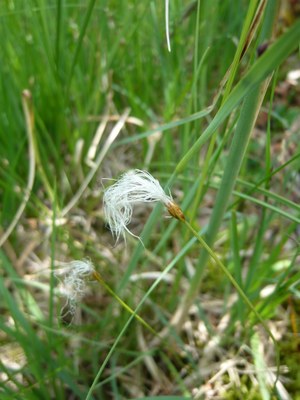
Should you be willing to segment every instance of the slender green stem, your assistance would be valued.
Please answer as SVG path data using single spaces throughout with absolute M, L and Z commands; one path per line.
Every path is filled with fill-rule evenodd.
M 184 222 L 186 226 L 193 234 L 197 239 L 201 245 L 207 252 L 209 255 L 221 269 L 226 276 L 235 288 L 240 296 L 261 324 L 271 339 L 274 345 L 276 356 L 276 365 L 277 369 L 276 374 L 276 378 L 274 386 L 278 380 L 279 376 L 280 356 L 278 344 L 274 336 L 264 320 L 257 311 L 254 306 L 238 283 L 226 267 L 217 256 L 213 250 L 209 246 L 205 241 L 192 226 L 189 222 L 185 220 Z
M 103 279 L 99 273 L 95 271 L 93 275 L 96 280 L 117 300 L 124 308 L 146 328 L 153 334 L 156 336 L 159 336 L 157 332 L 142 318 L 129 306 L 117 295 Z

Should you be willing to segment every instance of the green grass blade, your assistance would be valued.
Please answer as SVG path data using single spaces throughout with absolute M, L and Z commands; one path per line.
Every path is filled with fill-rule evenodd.
M 300 34 L 300 21 L 296 21 L 294 25 L 273 44 L 255 63 L 234 88 L 223 105 L 218 112 L 207 128 L 180 161 L 176 168 L 176 173 L 183 171 L 190 159 L 198 152 L 201 147 L 211 136 L 224 120 L 234 109 L 244 97 L 248 94 L 286 59 L 291 52 L 298 46 Z

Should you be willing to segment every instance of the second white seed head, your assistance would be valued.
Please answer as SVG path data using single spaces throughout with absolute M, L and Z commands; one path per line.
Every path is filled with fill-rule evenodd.
M 55 273 L 56 277 L 60 278 L 62 282 L 63 294 L 67 300 L 63 310 L 67 310 L 64 315 L 70 314 L 72 316 L 74 316 L 77 306 L 83 297 L 85 293 L 86 285 L 86 281 L 95 271 L 94 267 L 91 261 L 87 260 L 75 260 L 67 263 L 61 268 L 56 270 Z

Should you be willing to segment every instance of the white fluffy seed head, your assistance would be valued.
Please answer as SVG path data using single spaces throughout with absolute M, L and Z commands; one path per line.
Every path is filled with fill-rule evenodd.
M 74 316 L 77 306 L 83 297 L 85 293 L 86 283 L 86 279 L 92 275 L 95 270 L 93 264 L 88 260 L 75 260 L 71 262 L 66 264 L 65 264 L 63 268 L 58 269 L 54 274 L 58 277 L 62 276 L 63 295 L 65 296 L 67 300 L 64 306 L 62 311 L 67 310 L 62 316 L 69 314 L 72 316 Z
M 133 209 L 133 205 L 137 203 L 150 202 L 161 202 L 168 208 L 173 202 L 172 196 L 165 193 L 158 180 L 155 179 L 151 174 L 146 171 L 136 169 L 128 172 L 122 175 L 119 180 L 105 191 L 103 199 L 104 207 L 104 215 L 114 237 L 115 235 L 117 242 L 121 235 L 125 238 L 125 231 L 134 236 L 127 227 L 131 220 Z

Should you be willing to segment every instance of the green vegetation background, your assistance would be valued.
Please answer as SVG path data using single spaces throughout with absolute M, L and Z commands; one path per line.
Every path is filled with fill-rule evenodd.
M 299 69 L 299 9 L 289 1 L 213 1 L 170 0 L 171 53 L 167 51 L 165 32 L 165 5 L 160 1 L 3 0 L 0 6 L 0 200 L 1 240 L 14 219 L 17 224 L 0 250 L 0 341 L 0 399 L 86 399 L 177 398 L 271 399 L 276 398 L 300 398 L 298 363 L 299 337 L 299 127 L 300 83 L 293 83 L 288 73 Z M 104 178 L 114 178 L 131 168 L 147 169 L 163 184 L 168 184 L 193 227 L 202 234 L 235 278 L 280 344 L 280 385 L 272 388 L 276 368 L 275 349 L 270 339 L 217 266 L 197 244 L 184 225 L 162 217 L 167 213 L 160 208 L 137 207 L 132 224 L 133 231 L 141 236 L 145 246 L 129 237 L 126 245 L 122 242 L 116 246 L 105 224 L 102 207 L 102 189 L 111 183 Z M 126 326 L 130 314 L 116 302 L 112 296 L 94 282 L 87 282 L 87 292 L 71 322 L 62 317 L 61 283 L 52 273 L 61 263 L 89 257 L 105 280 L 125 302 L 135 309 L 145 294 L 145 302 L 137 312 L 159 333 L 179 310 L 185 309 L 184 318 L 168 335 L 168 343 L 155 344 L 154 336 L 135 321 Z M 26 89 L 32 94 L 32 103 L 25 99 L 30 114 L 26 121 L 21 94 Z M 25 208 L 16 219 L 22 203 Z

